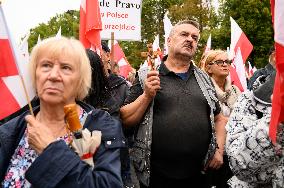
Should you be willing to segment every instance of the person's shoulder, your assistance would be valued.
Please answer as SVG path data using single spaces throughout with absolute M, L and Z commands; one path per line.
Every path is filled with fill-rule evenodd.
M 106 111 L 99 109 L 93 109 L 89 114 L 90 118 L 87 118 L 86 122 L 86 126 L 91 126 L 90 129 L 98 130 L 102 132 L 102 137 L 105 138 L 109 138 L 111 137 L 121 139 L 123 138 L 122 129 L 120 121 L 113 117 Z
M 121 76 L 113 74 L 110 74 L 109 78 L 108 76 L 108 82 L 109 80 L 110 87 L 115 87 L 122 84 L 127 84 L 126 79 Z

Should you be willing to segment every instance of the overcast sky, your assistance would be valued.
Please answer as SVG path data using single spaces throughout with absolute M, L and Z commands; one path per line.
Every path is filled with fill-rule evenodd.
M 60 14 L 65 12 L 68 10 L 75 10 L 73 9 L 79 10 L 81 0 L 1 0 L 3 1 L 2 5 L 9 29 L 12 37 L 13 36 L 15 43 L 19 44 L 22 38 L 28 33 L 30 29 L 36 27 L 40 23 L 47 23 L 50 19 L 52 17 L 56 16 L 56 14 Z M 215 7 L 218 6 L 218 0 L 213 0 Z
M 15 42 L 19 44 L 21 38 L 25 36 L 29 31 L 32 28 L 36 27 L 39 23 L 47 23 L 50 19 L 52 17 L 56 16 L 57 12 L 59 14 L 63 13 L 68 10 L 75 10 L 73 9 L 79 10 L 81 0 L 4 0 L 2 5 L 7 22 L 10 32 L 13 37 Z

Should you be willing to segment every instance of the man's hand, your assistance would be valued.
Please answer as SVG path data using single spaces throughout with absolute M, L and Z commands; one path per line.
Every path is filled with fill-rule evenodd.
M 212 158 L 208 164 L 206 165 L 205 170 L 207 170 L 207 168 L 215 169 L 219 169 L 223 164 L 223 152 L 221 150 L 217 149 L 215 152 L 214 156 Z
M 28 114 L 25 118 L 28 124 L 27 123 L 28 135 L 28 142 L 31 148 L 32 148 L 39 154 L 41 154 L 44 149 L 51 143 L 55 141 L 56 139 L 53 135 L 51 131 L 48 127 L 36 120 L 33 116 L 29 115 Z
M 158 90 L 161 89 L 160 84 L 159 72 L 157 71 L 149 71 L 147 75 L 147 79 L 145 81 L 145 85 L 144 92 L 146 97 L 152 100 L 155 96 Z

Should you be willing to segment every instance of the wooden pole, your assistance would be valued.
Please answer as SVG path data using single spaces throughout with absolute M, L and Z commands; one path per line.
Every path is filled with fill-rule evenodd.
M 32 116 L 34 116 L 34 114 L 32 108 L 31 101 L 27 91 L 25 83 L 23 78 L 21 74 L 20 76 L 21 80 L 24 90 L 26 98 L 26 99 L 28 102 L 29 109 Z
M 111 72 L 113 72 L 114 66 L 114 62 L 115 64 L 114 59 L 114 32 L 111 32 L 111 55 L 110 59 L 111 63 Z

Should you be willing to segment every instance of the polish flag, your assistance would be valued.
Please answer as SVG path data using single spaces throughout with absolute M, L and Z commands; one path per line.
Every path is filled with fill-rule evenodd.
M 128 74 L 128 73 L 132 71 L 132 67 L 127 60 L 123 51 L 118 42 L 119 41 L 114 40 L 114 51 L 113 49 L 114 57 L 114 61 L 119 65 L 120 75 L 124 77 L 125 78 L 127 78 Z M 111 50 L 111 42 L 109 39 L 108 44 L 108 45 Z
M 61 33 L 61 25 L 55 37 L 57 38 L 61 38 L 62 34 Z
M 28 72 L 28 64 L 19 49 L 14 43 L 11 39 L 8 28 L 6 22 L 1 4 L 0 5 L 0 68 L 0 107 L 0 119 L 4 118 L 15 112 L 26 105 L 28 103 L 27 100 L 26 95 L 24 91 L 24 87 L 23 82 L 26 83 L 25 86 L 29 97 L 32 98 L 35 96 L 35 93 L 30 80 Z
M 245 66 L 244 64 L 246 61 L 253 48 L 253 46 L 248 39 L 244 33 L 239 26 L 232 17 L 230 17 L 231 25 L 231 42 L 230 49 L 233 53 L 237 55 L 238 48 L 240 50 L 239 54 L 241 54 L 241 56 L 240 58 L 239 56 L 237 61 L 234 60 L 234 62 L 238 63 L 242 61 L 243 63 L 242 67 L 243 66 Z M 242 91 L 244 91 L 247 87 L 248 86 L 244 85 L 244 80 L 246 77 L 245 72 L 241 71 L 245 68 L 240 68 L 241 65 L 239 64 L 237 65 L 234 63 L 238 68 L 239 69 L 236 69 L 237 76 L 240 78 L 238 79 L 234 76 L 233 78 L 232 75 L 235 75 L 235 73 L 230 73 L 232 82 Z
M 29 62 L 29 58 L 28 43 L 28 39 L 30 35 L 30 33 L 28 33 L 22 41 L 19 47 L 20 50 L 22 54 L 26 60 L 26 62 Z
M 207 41 L 205 49 L 205 53 L 210 50 L 211 50 L 211 34 L 210 34 Z
M 251 68 L 253 67 L 252 66 L 250 62 L 248 60 L 248 76 L 251 77 L 257 69 L 256 68 L 256 67 Z
M 153 52 L 157 53 L 157 58 L 155 58 L 155 66 L 156 66 L 160 64 L 163 57 L 163 54 L 159 45 L 159 35 L 156 35 L 154 41 L 152 45 L 153 49 Z
M 79 36 L 80 40 L 84 46 L 86 48 L 90 48 L 100 52 L 102 51 L 101 45 L 101 41 L 100 32 L 102 30 L 102 26 L 100 10 L 99 4 L 98 0 L 83 0 L 81 1 L 80 12 L 80 27 Z
M 282 0 L 271 0 L 272 21 L 274 25 L 274 38 L 275 42 L 276 60 L 276 75 L 273 94 L 272 109 L 270 125 L 269 135 L 273 143 L 276 143 L 276 138 L 277 128 L 280 122 L 284 122 L 284 1 Z
M 166 55 L 168 54 L 168 51 L 167 40 L 169 36 L 170 32 L 172 28 L 173 27 L 169 18 L 168 17 L 168 12 L 166 12 L 164 16 L 163 23 L 164 21 L 164 34 L 165 32 L 164 39 L 165 39 L 164 50 L 163 54 Z
M 239 86 L 240 90 L 243 91 L 247 89 L 246 71 L 245 69 L 242 53 L 240 49 L 240 46 L 237 51 L 236 56 L 233 61 L 233 63 L 235 67 L 236 72 L 238 76 L 238 80 L 241 84 L 241 86 Z
M 230 17 L 231 25 L 231 51 L 232 49 L 235 53 L 236 55 L 238 48 L 240 48 L 242 56 L 243 62 L 247 62 L 246 61 L 253 48 L 253 46 L 239 26 L 232 17 Z

